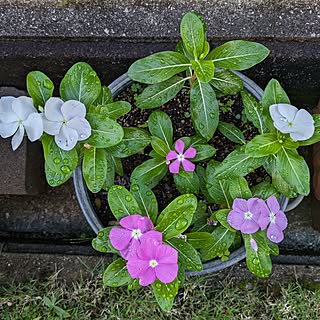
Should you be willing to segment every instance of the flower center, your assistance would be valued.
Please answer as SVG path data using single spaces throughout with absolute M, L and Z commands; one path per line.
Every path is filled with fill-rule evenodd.
M 270 216 L 268 217 L 270 217 L 270 221 L 271 223 L 275 223 L 276 221 L 276 215 L 272 212 L 270 212 Z
M 155 260 L 153 259 L 149 261 L 149 266 L 153 268 L 155 268 L 158 264 L 159 263 Z
M 179 154 L 177 158 L 181 163 L 184 159 L 184 155 L 183 154 Z
M 64 125 L 68 122 L 65 120 L 64 120 L 62 121 L 62 125 Z
M 132 229 L 131 237 L 137 240 L 142 236 L 141 230 L 139 229 L 134 229 L 133 231 Z
M 244 214 L 244 218 L 248 220 L 250 220 L 252 217 L 252 213 L 248 211 L 249 212 L 245 212 Z

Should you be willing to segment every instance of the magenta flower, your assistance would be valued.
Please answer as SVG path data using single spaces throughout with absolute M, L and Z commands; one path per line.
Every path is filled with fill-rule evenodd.
M 136 252 L 140 245 L 141 239 L 151 232 L 151 236 L 154 232 L 153 229 L 154 227 L 152 221 L 147 217 L 146 217 L 137 214 L 133 215 L 127 216 L 120 220 L 120 224 L 123 228 L 116 227 L 111 229 L 109 236 L 110 241 L 112 245 L 115 249 L 119 250 L 121 255 L 124 259 L 128 259 L 136 256 Z
M 231 227 L 235 229 L 240 231 L 245 234 L 252 234 L 259 230 L 259 226 L 258 222 L 260 215 L 261 207 L 264 203 L 263 200 L 256 198 L 252 198 L 248 200 L 236 198 L 233 203 L 232 209 L 228 215 L 227 220 Z
M 267 235 L 268 239 L 273 242 L 278 243 L 282 241 L 284 237 L 283 231 L 286 229 L 288 223 L 286 216 L 283 211 L 280 210 L 280 206 L 275 196 L 272 196 L 267 199 L 267 204 L 264 203 L 259 220 L 259 223 L 261 230 L 265 230 L 268 226 Z
M 150 237 L 146 237 L 141 240 L 141 244 L 137 251 L 136 258 L 129 259 L 127 263 L 127 268 L 129 273 L 132 278 L 139 278 L 140 285 L 145 286 L 153 283 L 157 278 L 163 283 L 170 283 L 178 276 L 178 254 L 175 249 L 168 245 L 160 244 L 162 242 L 156 241 Z M 155 231 L 152 233 L 159 233 L 158 237 L 162 237 L 162 233 Z
M 196 149 L 191 147 L 189 148 L 184 152 L 185 144 L 182 140 L 177 140 L 175 144 L 175 150 L 177 151 L 172 150 L 167 154 L 166 159 L 168 161 L 169 167 L 169 171 L 174 174 L 175 174 L 179 173 L 180 165 L 181 163 L 183 167 L 183 169 L 187 172 L 192 172 L 195 170 L 195 166 L 193 163 L 188 160 L 185 159 L 188 158 L 194 158 L 196 155 Z M 171 160 L 176 160 L 171 163 L 170 165 Z

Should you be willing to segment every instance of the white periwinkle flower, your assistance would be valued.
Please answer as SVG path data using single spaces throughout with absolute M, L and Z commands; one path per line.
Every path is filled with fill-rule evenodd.
M 11 140 L 12 149 L 15 150 L 19 147 L 23 139 L 25 130 L 30 141 L 34 141 L 38 139 L 42 136 L 43 132 L 43 124 L 41 116 L 38 112 L 34 106 L 31 98 L 23 96 L 17 98 L 10 96 L 5 96 L 0 99 L 0 134 L 2 138 L 7 138 L 13 135 L 12 142 Z
M 312 116 L 309 112 L 304 109 L 300 109 L 300 110 L 293 106 L 288 104 L 272 104 L 269 109 L 272 120 L 274 125 L 280 132 L 285 133 L 289 133 L 292 139 L 298 141 L 306 140 L 312 137 L 315 129 L 314 125 L 314 121 Z
M 87 139 L 91 134 L 91 127 L 89 123 L 85 118 L 86 113 L 86 109 L 83 103 L 75 100 L 70 100 L 65 102 L 59 98 L 50 98 L 46 103 L 44 108 L 43 121 L 44 131 L 50 135 L 54 135 L 56 144 L 62 149 L 67 151 L 73 149 L 78 141 Z

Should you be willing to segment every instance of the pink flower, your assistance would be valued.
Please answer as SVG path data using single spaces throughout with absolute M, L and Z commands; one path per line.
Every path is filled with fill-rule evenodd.
M 276 197 L 272 196 L 267 199 L 267 204 L 264 203 L 263 209 L 259 219 L 259 223 L 261 230 L 265 230 L 268 226 L 267 235 L 268 239 L 273 242 L 278 243 L 282 241 L 284 237 L 283 231 L 287 228 L 287 219 L 285 214 L 280 210 L 280 206 Z
M 169 170 L 170 172 L 175 174 L 179 173 L 180 164 L 182 164 L 183 168 L 186 172 L 192 172 L 195 170 L 195 166 L 191 161 L 185 159 L 188 158 L 194 158 L 196 155 L 196 149 L 191 147 L 189 148 L 184 152 L 185 144 L 182 140 L 177 140 L 175 144 L 175 150 L 177 151 L 172 150 L 167 154 L 166 159 L 168 162 L 169 166 Z M 170 165 L 171 160 L 176 160 L 171 163 Z
M 176 250 L 170 246 L 162 244 L 162 233 L 155 231 L 152 234 L 158 233 L 157 239 L 149 237 L 143 238 L 140 246 L 137 250 L 136 258 L 130 258 L 127 263 L 127 268 L 129 273 L 132 278 L 139 278 L 140 285 L 145 286 L 153 283 L 157 278 L 163 283 L 170 283 L 178 276 L 178 254 Z
M 154 227 L 152 221 L 147 217 L 136 214 L 134 215 L 126 216 L 120 220 L 120 225 L 124 228 L 118 228 L 116 227 L 111 229 L 109 236 L 110 241 L 112 245 L 115 249 L 119 250 L 121 255 L 124 259 L 128 259 L 136 256 L 136 252 L 140 245 L 141 240 L 143 237 L 150 236 L 154 233 L 153 229 Z

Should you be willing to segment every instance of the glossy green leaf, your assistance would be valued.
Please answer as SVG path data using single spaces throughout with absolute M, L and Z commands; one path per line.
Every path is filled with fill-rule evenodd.
M 229 70 L 221 69 L 223 70 L 215 70 L 214 75 L 211 81 L 210 80 L 210 84 L 224 95 L 234 95 L 240 92 L 243 88 L 243 82 L 240 77 L 231 71 Z
M 279 135 L 279 142 L 282 143 L 284 148 L 286 149 L 293 150 L 297 149 L 300 145 L 299 141 L 296 141 L 292 139 L 287 135 L 281 135 L 283 134 Z
M 209 82 L 213 77 L 214 73 L 214 65 L 212 61 L 208 60 L 195 60 L 191 61 L 192 66 L 196 74 L 198 80 L 205 83 Z
M 251 141 L 249 141 L 245 147 L 245 153 L 250 155 L 253 157 L 264 157 L 272 154 L 276 154 L 282 148 L 282 144 L 279 141 L 276 133 L 265 133 L 267 134 L 258 135 L 254 137 Z
M 237 198 L 248 199 L 252 197 L 252 194 L 247 182 L 245 178 L 243 177 L 235 176 L 237 177 L 233 177 L 230 181 L 230 185 L 229 190 L 231 198 L 233 199 Z
M 159 155 L 163 157 L 167 157 L 166 156 L 170 150 L 170 148 L 168 148 L 168 146 L 163 140 L 156 136 L 152 136 L 151 143 L 151 145 L 154 151 Z
M 278 81 L 274 79 L 271 79 L 267 85 L 264 91 L 261 102 L 264 108 L 268 110 L 271 105 L 276 104 L 282 103 L 286 104 L 290 104 L 290 101 L 286 93 Z
M 165 312 L 169 312 L 171 309 L 173 305 L 175 296 L 177 295 L 179 286 L 177 277 L 173 282 L 169 283 L 166 284 L 159 281 L 158 279 L 151 285 L 156 299 L 161 309 Z
M 195 158 L 192 158 L 191 161 L 194 162 L 199 162 L 210 158 L 216 153 L 216 149 L 210 145 L 206 144 L 192 144 L 192 147 L 196 149 L 196 154 Z
M 214 238 L 211 233 L 207 232 L 191 232 L 193 233 L 188 233 L 186 234 L 188 243 L 192 245 L 192 247 L 196 249 L 200 249 L 208 247 L 213 243 L 214 239 Z
M 170 150 L 173 142 L 173 130 L 172 123 L 170 118 L 165 112 L 159 111 L 155 111 L 150 114 L 148 121 L 148 126 L 150 133 L 154 136 L 156 136 L 161 139 L 165 142 Z
M 269 51 L 266 47 L 261 44 L 255 42 L 240 40 L 236 40 L 227 42 L 211 51 L 206 58 L 208 60 L 212 60 L 217 68 L 225 68 L 235 70 L 245 70 L 252 67 L 257 64 L 264 60 L 268 55 Z
M 130 181 L 131 181 L 131 184 L 136 183 L 140 184 L 144 184 L 150 187 L 151 188 L 155 187 L 166 174 L 168 170 L 168 168 L 165 159 L 161 158 L 154 158 L 144 162 L 133 170 Z
M 104 86 L 102 86 L 98 98 L 95 100 L 94 105 L 105 105 L 113 102 L 112 92 L 111 91 L 108 87 Z
M 136 154 L 150 144 L 151 138 L 149 134 L 145 130 L 136 128 L 123 128 L 124 135 L 120 143 L 108 149 L 114 157 L 120 158 L 124 158 Z
M 104 253 L 119 253 L 111 244 L 109 237 L 110 232 L 113 227 L 107 227 L 100 230 L 99 231 L 97 235 L 92 241 L 92 247 L 97 251 Z
M 158 213 L 158 203 L 156 198 L 154 194 L 150 188 L 145 185 L 141 185 L 135 184 L 131 186 L 130 191 L 133 196 L 137 202 L 142 213 L 142 215 L 149 217 L 153 222 L 155 224 Z
M 239 129 L 234 125 L 226 122 L 220 121 L 218 126 L 218 130 L 226 137 L 231 141 L 237 143 L 241 144 L 245 144 L 246 142 L 245 138 L 241 130 Z
M 287 150 L 282 147 L 280 151 L 277 156 L 276 164 L 280 174 L 285 181 L 290 185 L 291 185 L 295 192 L 304 195 L 308 195 L 310 191 L 310 174 L 308 166 L 306 162 L 303 157 L 299 155 L 297 151 L 293 150 Z
M 158 217 L 156 230 L 161 231 L 163 235 L 164 240 L 170 239 L 181 234 L 188 228 L 191 223 L 194 214 L 197 208 L 197 198 L 193 195 L 189 194 L 185 194 L 178 197 L 171 202 L 169 204 L 161 213 Z
M 231 210 L 232 209 L 221 209 L 216 211 L 215 211 L 212 216 L 214 216 L 217 221 L 225 228 L 231 231 L 235 232 L 236 230 L 231 227 L 227 221 L 227 217 L 229 214 Z
M 47 182 L 51 187 L 56 187 L 64 183 L 72 177 L 73 171 L 70 172 L 65 174 L 66 173 L 58 173 L 54 171 L 50 168 L 46 162 L 45 163 L 45 174 Z
M 210 45 L 208 41 L 204 41 L 204 44 L 202 52 L 200 56 L 200 59 L 204 59 L 208 54 L 210 51 Z
M 201 260 L 199 254 L 193 246 L 184 240 L 182 239 L 176 238 L 172 238 L 172 239 L 165 241 L 178 252 L 178 257 L 179 265 L 182 265 L 186 270 L 193 271 L 201 271 L 202 269 L 202 265 Z
M 92 67 L 88 63 L 80 62 L 75 64 L 69 69 L 64 77 L 61 82 L 60 87 L 60 94 L 61 98 L 65 101 L 70 100 L 76 100 L 81 102 L 88 107 L 95 102 L 98 98 L 100 94 L 101 90 L 101 85 L 100 80 L 95 72 Z
M 117 158 L 112 155 L 110 155 L 111 157 L 112 163 L 113 161 L 115 171 L 118 175 L 123 176 L 124 174 L 124 172 L 122 162 L 120 158 Z
M 207 141 L 211 139 L 218 125 L 219 119 L 219 115 L 218 104 L 213 88 L 207 83 L 203 83 L 196 81 L 193 85 L 191 89 L 190 96 L 190 107 L 191 115 L 196 131 Z
M 89 144 L 97 148 L 105 148 L 113 146 L 117 144 L 123 139 L 124 133 L 122 127 L 117 123 L 113 120 L 104 115 L 100 115 L 91 113 L 87 113 L 86 117 L 89 122 L 91 126 L 91 130 L 92 132 L 90 137 L 85 141 Z
M 169 51 L 165 51 L 163 52 L 159 52 L 138 60 L 131 65 L 128 71 L 128 75 L 131 79 L 142 83 L 151 84 L 162 82 L 169 79 L 175 75 L 181 72 L 186 70 L 191 65 L 188 59 L 183 55 L 177 52 Z
M 320 141 L 320 114 L 313 114 L 312 117 L 313 115 L 315 130 L 313 136 L 309 139 L 303 141 L 299 141 L 299 145 L 302 146 L 307 146 L 316 143 Z
M 39 71 L 33 71 L 29 73 L 28 73 L 26 81 L 28 94 L 29 94 L 33 101 L 34 106 L 38 109 L 39 106 L 44 107 L 46 101 L 52 96 L 54 88 L 54 85 L 52 81 L 43 73 Z
M 142 93 L 138 97 L 136 103 L 137 107 L 144 109 L 156 108 L 161 106 L 170 100 L 177 95 L 179 91 L 183 88 L 185 81 L 189 78 L 183 78 L 178 76 L 174 76 L 169 79 L 162 82 L 151 85 L 145 88 Z
M 122 116 L 126 114 L 131 110 L 131 104 L 125 101 L 116 101 L 118 102 L 114 102 L 104 105 L 100 106 L 99 110 L 100 114 L 102 114 L 107 116 L 111 119 L 116 120 Z
M 214 201 L 211 197 L 209 193 L 207 188 L 207 184 L 206 169 L 205 169 L 201 166 L 197 166 L 196 168 L 196 172 L 198 176 L 199 180 L 199 184 L 201 192 L 209 203 L 213 203 Z
M 231 246 L 235 238 L 235 232 L 229 230 L 222 226 L 218 226 L 212 233 L 212 234 L 214 238 L 214 242 L 209 246 L 205 248 L 204 248 L 200 251 L 201 257 L 202 259 L 207 261 L 217 257 L 221 257 L 224 256 L 229 247 Z
M 108 150 L 106 150 L 107 170 L 106 179 L 104 183 L 103 188 L 105 190 L 109 190 L 109 189 L 113 184 L 114 186 L 115 176 L 115 167 L 112 156 L 109 154 Z
M 103 277 L 103 282 L 105 286 L 116 287 L 121 286 L 131 281 L 132 279 L 129 273 L 128 272 L 126 265 L 126 260 L 119 258 L 110 264 L 105 271 Z
M 175 185 L 176 183 L 176 187 L 180 194 L 191 193 L 198 193 L 199 191 L 199 179 L 196 173 L 194 172 L 185 172 L 185 171 L 181 169 L 178 174 L 173 174 Z
M 278 198 L 280 195 L 280 194 L 277 190 L 274 185 L 267 181 L 264 181 L 252 187 L 253 198 L 254 197 L 260 198 L 264 200 L 265 200 L 271 196 L 274 196 Z
M 131 193 L 127 189 L 122 186 L 118 185 L 114 185 L 109 189 L 108 196 L 108 200 L 109 206 L 113 214 L 118 221 L 122 218 L 129 215 L 138 214 L 142 214 L 142 211 L 139 206 L 137 202 Z
M 191 56 L 198 58 L 202 54 L 204 46 L 205 40 L 204 27 L 203 23 L 200 18 L 196 14 L 192 12 L 187 12 L 183 17 L 180 26 L 180 32 L 181 36 L 184 46 Z
M 91 192 L 96 193 L 100 191 L 104 185 L 106 179 L 107 171 L 107 166 L 106 151 L 103 149 L 99 149 L 92 147 L 92 148 L 84 150 L 84 155 L 82 165 L 83 176 L 85 181 L 88 188 Z

